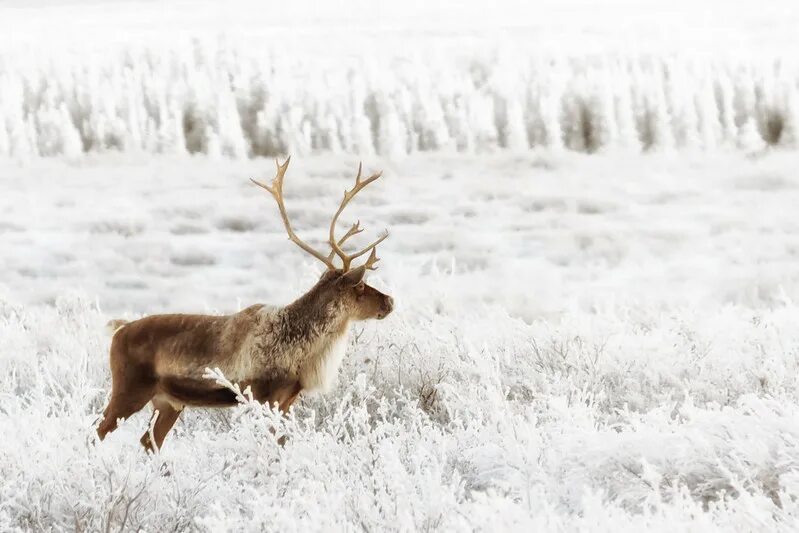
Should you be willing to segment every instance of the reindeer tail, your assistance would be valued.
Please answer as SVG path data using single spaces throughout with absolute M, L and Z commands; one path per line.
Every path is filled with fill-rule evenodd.
M 105 326 L 106 330 L 109 335 L 113 335 L 120 329 L 124 326 L 130 322 L 128 320 L 120 319 L 112 319 Z

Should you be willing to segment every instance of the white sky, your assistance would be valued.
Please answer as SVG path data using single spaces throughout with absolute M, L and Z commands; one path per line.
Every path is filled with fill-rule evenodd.
M 354 37 L 376 37 L 401 42 L 420 34 L 434 37 L 463 39 L 466 35 L 501 34 L 512 40 L 584 51 L 605 47 L 675 48 L 720 49 L 729 51 L 767 48 L 777 51 L 795 46 L 799 25 L 799 2 L 792 0 L 759 1 L 633 0 L 588 1 L 578 0 L 526 2 L 518 0 L 426 2 L 422 0 L 395 2 L 375 2 L 371 0 L 266 2 L 238 1 L 214 2 L 110 2 L 88 1 L 72 2 L 11 0 L 0 5 L 0 38 L 41 44 L 45 42 L 102 45 L 114 42 L 223 32 L 242 37 L 262 38 L 285 32 L 287 40 L 300 35 L 306 43 L 311 35 L 317 45 L 330 44 L 344 34 Z

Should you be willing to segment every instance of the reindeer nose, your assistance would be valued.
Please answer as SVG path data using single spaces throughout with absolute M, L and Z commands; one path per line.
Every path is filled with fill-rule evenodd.
M 381 318 L 387 316 L 393 309 L 394 302 L 393 298 L 389 296 L 385 296 L 382 306 L 381 313 Z

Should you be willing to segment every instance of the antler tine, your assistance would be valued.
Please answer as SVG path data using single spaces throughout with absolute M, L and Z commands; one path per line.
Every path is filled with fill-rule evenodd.
M 360 221 L 357 221 L 347 232 L 342 238 L 338 240 L 338 245 L 340 249 L 348 238 L 352 236 L 362 232 L 364 230 L 359 227 Z M 332 261 L 335 255 L 335 251 L 331 249 L 331 251 L 328 255 L 328 259 Z
M 377 245 L 384 241 L 390 235 L 386 229 L 380 237 L 363 249 L 355 254 L 347 255 L 348 260 L 346 261 L 346 265 L 345 270 L 347 269 L 353 260 L 363 255 L 371 250 L 374 254 L 376 250 Z
M 376 248 L 372 248 L 369 256 L 367 260 L 364 265 L 365 268 L 369 270 L 377 270 L 375 264 L 381 260 L 376 256 Z
M 359 161 L 358 171 L 357 172 L 355 180 L 357 185 L 360 181 L 362 169 L 362 161 Z
M 287 169 L 290 159 L 290 155 L 281 167 L 277 159 L 275 159 L 276 169 L 276 174 L 272 181 L 271 187 L 250 177 L 250 179 L 253 183 L 266 190 L 277 199 L 276 193 L 282 197 L 282 190 L 283 178 Z
M 284 177 L 290 161 L 290 156 L 281 166 L 276 158 L 275 162 L 277 167 L 276 174 L 270 186 L 250 178 L 252 182 L 267 191 L 273 196 L 277 203 L 283 223 L 290 240 L 302 249 L 322 262 L 330 269 L 335 268 L 331 258 L 325 256 L 300 239 L 294 232 L 291 226 L 284 203 L 283 192 L 283 185 Z
M 382 172 L 378 172 L 365 179 L 361 179 L 362 163 L 359 163 L 358 171 L 356 175 L 354 187 L 350 191 L 345 190 L 343 198 L 338 209 L 332 219 L 329 231 L 329 243 L 332 249 L 332 254 L 328 257 L 332 260 L 334 254 L 338 256 L 342 261 L 344 271 L 348 270 L 352 260 L 364 254 L 378 244 L 387 237 L 387 234 L 371 245 L 354 255 L 348 255 L 342 250 L 341 245 L 348 237 L 362 231 L 357 222 L 339 243 L 335 237 L 335 230 L 336 224 L 340 215 L 351 200 L 364 188 L 382 176 Z M 353 232 L 354 228 L 358 230 Z

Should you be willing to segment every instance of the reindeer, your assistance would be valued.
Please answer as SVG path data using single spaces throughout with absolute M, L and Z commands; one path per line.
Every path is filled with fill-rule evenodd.
M 284 202 L 283 184 L 290 157 L 281 165 L 276 161 L 277 170 L 271 186 L 251 179 L 275 199 L 289 239 L 306 252 L 323 263 L 326 269 L 314 286 L 295 301 L 281 308 L 257 304 L 227 316 L 179 314 L 154 315 L 130 322 L 113 321 L 109 324 L 116 327 L 110 350 L 110 365 L 112 376 L 112 393 L 96 431 L 101 440 L 117 427 L 118 419 L 127 418 L 151 402 L 154 414 L 148 430 L 139 441 L 148 451 L 158 451 L 184 407 L 223 407 L 237 404 L 235 393 L 202 376 L 206 368 L 218 367 L 229 380 L 250 388 L 256 400 L 277 406 L 285 414 L 302 391 L 328 390 L 344 357 L 350 322 L 384 318 L 393 310 L 393 298 L 364 283 L 366 270 L 375 270 L 377 246 L 388 237 L 388 231 L 360 251 L 348 254 L 341 248 L 349 238 L 363 231 L 357 221 L 338 241 L 335 236 L 336 224 L 341 213 L 356 194 L 380 177 L 380 172 L 362 180 L 360 164 L 353 189 L 346 191 L 329 227 L 329 255 L 324 255 L 301 240 L 292 229 Z M 363 265 L 353 267 L 352 262 L 370 252 Z M 333 262 L 337 256 L 341 262 L 340 268 Z

